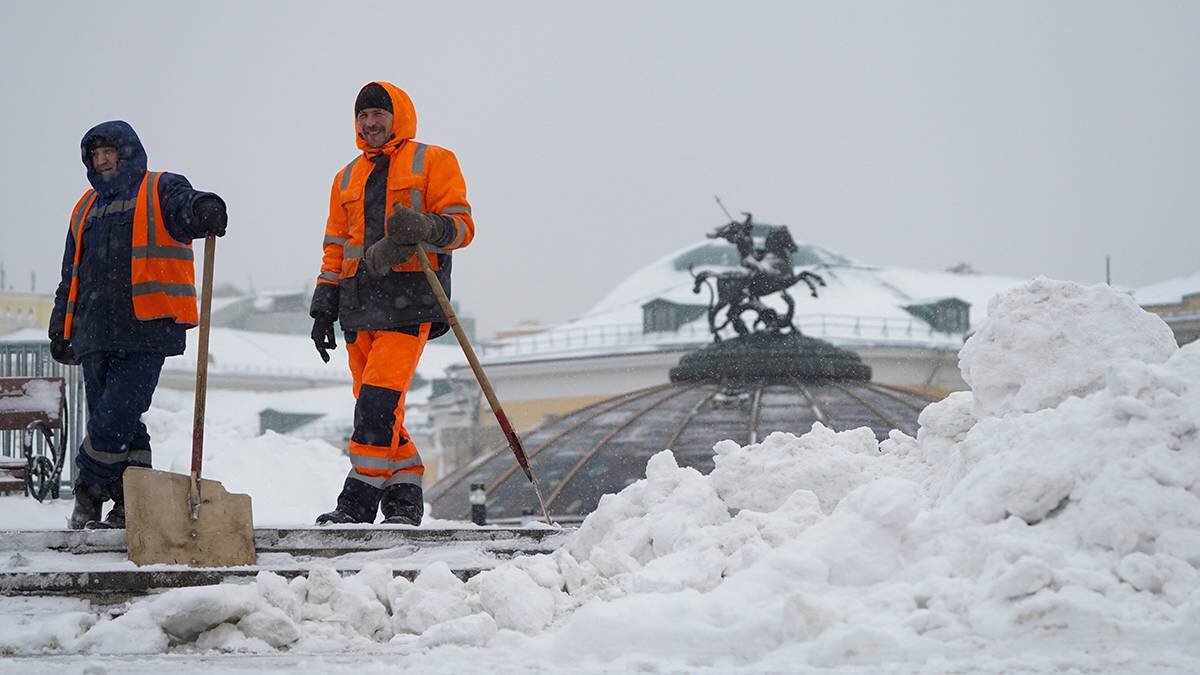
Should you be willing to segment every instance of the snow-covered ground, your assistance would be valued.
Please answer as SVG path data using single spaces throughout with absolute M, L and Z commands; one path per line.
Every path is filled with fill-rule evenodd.
M 959 673 L 1199 672 L 1200 659 L 1200 342 L 1178 350 L 1167 326 L 1116 290 L 1039 279 L 993 299 L 985 323 L 960 352 L 962 370 L 974 392 L 959 392 L 923 411 L 916 439 L 897 432 L 880 444 L 866 428 L 836 433 L 818 424 L 800 438 L 779 432 L 749 447 L 715 438 L 716 469 L 708 476 L 678 466 L 668 449 L 650 459 L 644 479 L 605 499 L 554 554 L 518 558 L 461 583 L 443 564 L 431 564 L 414 583 L 393 578 L 383 562 L 343 579 L 322 566 L 291 582 L 264 571 L 253 584 L 180 589 L 106 609 L 67 599 L 0 599 L 0 673 L 60 667 L 89 672 L 293 671 L 298 672 L 716 672 Z M 305 521 L 337 490 L 346 466 L 333 451 L 277 436 L 253 438 L 231 422 L 215 429 L 213 471 L 233 489 L 254 494 L 256 510 Z M 161 402 L 149 416 L 157 447 L 181 444 L 189 407 Z M 0 526 L 15 526 L 5 502 Z

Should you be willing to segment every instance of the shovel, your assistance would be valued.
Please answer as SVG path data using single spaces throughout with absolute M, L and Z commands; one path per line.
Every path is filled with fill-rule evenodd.
M 447 321 L 455 335 L 506 439 L 512 452 L 533 488 L 547 525 L 555 525 L 550 516 L 538 482 L 529 463 L 520 439 L 508 419 L 495 392 L 454 312 L 452 305 L 440 281 L 428 262 L 424 249 L 418 249 L 416 255 L 425 276 Z
M 128 467 L 123 474 L 129 559 L 137 565 L 156 564 L 181 564 L 193 567 L 226 567 L 255 564 L 256 560 L 250 495 L 228 493 L 218 481 L 200 479 L 202 459 L 208 352 L 215 245 L 215 237 L 210 235 L 205 240 L 204 270 L 201 303 L 192 450 L 191 472 L 188 476 L 138 467 Z

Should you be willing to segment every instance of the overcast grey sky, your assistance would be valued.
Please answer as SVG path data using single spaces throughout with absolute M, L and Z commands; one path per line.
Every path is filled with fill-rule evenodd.
M 1200 2 L 352 2 L 108 2 L 8 3 L 0 33 L 0 111 L 9 140 L 0 173 L 7 206 L 0 222 L 0 256 L 12 285 L 26 289 L 33 269 L 43 290 L 56 282 L 69 209 L 87 184 L 77 145 L 85 129 L 102 120 L 124 118 L 141 134 L 153 169 L 175 171 L 228 200 L 231 232 L 218 246 L 217 279 L 255 288 L 306 287 L 317 274 L 331 177 L 355 155 L 351 104 L 361 84 L 385 78 L 408 90 L 417 106 L 419 139 L 454 149 L 464 170 L 478 228 L 476 243 L 455 258 L 455 296 L 487 333 L 530 317 L 553 322 L 583 313 L 621 276 L 694 239 L 724 220 L 712 199 L 718 193 L 731 209 L 790 226 L 794 235 L 870 262 L 936 269 L 964 260 L 989 273 L 1102 281 L 1105 254 L 1113 254 L 1114 282 L 1134 286 L 1200 270 Z

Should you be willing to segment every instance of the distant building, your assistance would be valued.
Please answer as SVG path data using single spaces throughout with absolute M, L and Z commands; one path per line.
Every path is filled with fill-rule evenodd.
M 231 286 L 227 286 L 214 293 L 212 316 L 212 326 L 264 333 L 274 333 L 309 336 L 314 322 L 308 313 L 313 290 L 270 290 L 247 294 Z M 473 317 L 461 315 L 458 303 L 453 302 L 459 321 L 470 339 L 474 339 L 476 322 Z M 453 334 L 448 333 L 432 341 L 436 344 L 457 344 Z
M 33 328 L 45 329 L 49 323 L 49 319 L 53 309 L 53 295 L 45 293 L 13 291 L 0 291 L 0 334 L 9 333 L 17 330 Z
M 1133 292 L 1133 297 L 1143 308 L 1160 316 L 1173 329 L 1178 344 L 1183 345 L 1194 341 L 1200 338 L 1200 272 L 1193 274 L 1174 278 L 1139 288 Z
M 223 297 L 214 297 L 212 320 L 214 326 L 260 332 L 306 335 L 310 333 L 313 322 L 308 313 L 311 293 L 303 291 L 276 290 L 262 292 L 251 295 L 227 295 Z

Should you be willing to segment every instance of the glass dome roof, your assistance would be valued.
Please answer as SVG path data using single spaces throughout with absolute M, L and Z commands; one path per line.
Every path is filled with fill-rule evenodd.
M 801 434 L 818 421 L 837 431 L 866 426 L 882 441 L 893 428 L 915 436 L 918 414 L 929 401 L 908 392 L 868 382 L 841 381 L 796 382 L 748 384 L 734 389 L 712 382 L 660 385 L 617 396 L 555 419 L 523 435 L 523 444 L 554 519 L 570 521 L 584 517 L 596 508 L 603 494 L 616 492 L 644 476 L 648 458 L 666 447 L 672 449 L 680 466 L 690 466 L 706 474 L 713 469 L 713 444 L 727 438 L 743 444 L 757 442 L 775 430 Z M 500 445 L 440 481 L 428 491 L 434 518 L 467 519 L 470 513 L 468 493 L 472 483 L 486 485 L 489 521 L 521 518 L 540 511 L 533 490 L 506 445 Z

